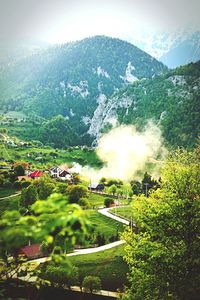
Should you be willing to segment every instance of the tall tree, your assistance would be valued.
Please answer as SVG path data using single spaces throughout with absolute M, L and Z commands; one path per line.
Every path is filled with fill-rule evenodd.
M 200 169 L 200 161 L 199 152 L 190 153 L 180 150 L 171 155 L 162 173 L 162 187 L 148 197 L 140 196 L 133 204 L 133 216 L 136 228 L 133 232 L 130 228 L 123 236 L 127 243 L 125 258 L 130 267 L 130 276 L 129 274 L 130 288 L 126 292 L 122 299 L 144 299 L 148 300 L 152 299 L 157 300 L 163 299 L 184 300 L 198 299 L 200 292 L 200 277 L 199 273 L 200 265 L 200 245 L 199 241 L 200 231 L 200 179 L 199 175 Z

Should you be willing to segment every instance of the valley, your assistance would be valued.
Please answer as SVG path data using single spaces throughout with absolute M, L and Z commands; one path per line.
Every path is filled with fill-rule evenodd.
M 36 299 L 42 299 L 51 291 L 67 297 L 77 292 L 81 299 L 99 298 L 102 290 L 113 292 L 112 297 L 127 300 L 151 299 L 196 300 L 199 293 L 199 204 L 200 186 L 199 182 L 200 84 L 200 61 L 194 62 L 171 69 L 147 53 L 126 41 L 101 35 L 59 45 L 46 46 L 14 56 L 12 60 L 2 58 L 0 64 L 0 253 L 0 283 L 3 297 L 13 297 L 14 290 L 21 295 L 20 288 L 25 292 L 24 299 L 29 299 L 29 294 Z M 170 53 L 164 58 L 169 61 Z

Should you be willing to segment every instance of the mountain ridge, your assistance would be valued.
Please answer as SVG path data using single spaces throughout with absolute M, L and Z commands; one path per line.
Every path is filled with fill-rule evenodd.
M 81 134 L 86 133 L 89 127 L 89 119 L 93 117 L 93 114 L 99 102 L 104 99 L 110 96 L 118 89 L 142 78 L 148 78 L 162 73 L 167 71 L 167 67 L 143 51 L 127 42 L 118 39 L 101 36 L 97 36 L 92 38 L 87 38 L 78 42 L 74 42 L 59 46 L 54 46 L 25 58 L 10 65 L 0 71 L 0 84 L 1 96 L 0 103 L 4 111 L 9 110 L 21 110 L 27 113 L 31 112 L 48 119 L 53 117 L 59 114 L 68 119 L 70 124 L 77 134 Z
M 194 145 L 196 136 L 199 129 L 198 120 L 199 114 L 198 101 L 200 87 L 199 80 L 199 63 L 189 65 L 170 71 L 163 64 L 131 44 L 117 39 L 102 36 L 98 36 L 80 41 L 50 48 L 25 59 L 15 66 L 11 65 L 7 72 L 0 70 L 0 76 L 1 104 L 4 112 L 11 110 L 22 111 L 30 115 L 38 117 L 42 120 L 41 127 L 38 131 L 38 138 L 57 147 L 80 144 L 89 144 L 100 137 L 102 133 L 107 131 L 118 124 L 134 124 L 140 130 L 150 118 L 163 129 L 164 136 L 170 145 L 183 146 Z M 62 129 L 63 142 L 59 144 L 59 125 Z M 191 134 L 187 129 L 180 126 L 181 123 L 190 128 Z M 6 78 L 7 90 L 2 88 Z M 180 122 L 182 117 L 185 122 Z

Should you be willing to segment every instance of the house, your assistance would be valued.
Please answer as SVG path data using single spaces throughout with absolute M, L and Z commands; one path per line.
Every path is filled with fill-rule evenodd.
M 99 183 L 92 183 L 88 186 L 88 190 L 93 191 L 103 191 L 104 187 L 104 185 Z
M 51 177 L 56 178 L 62 180 L 71 180 L 72 178 L 72 176 L 68 170 L 63 167 L 59 167 L 55 166 L 57 167 L 53 167 L 49 170 L 50 174 Z
M 71 180 L 72 179 L 72 175 L 66 170 L 64 170 L 59 174 L 59 178 L 62 180 Z
M 30 172 L 28 176 L 32 178 L 32 179 L 39 178 L 44 175 L 44 173 L 38 170 L 34 170 L 36 171 Z
M 54 178 L 58 178 L 60 173 L 63 172 L 63 168 L 62 170 L 60 167 L 54 166 L 56 167 L 53 167 L 49 170 L 50 174 L 50 176 Z
M 44 255 L 40 249 L 40 244 L 31 244 L 33 245 L 28 245 L 19 249 L 18 251 L 17 249 L 17 253 L 18 255 L 22 255 L 24 256 L 28 259 L 33 259 L 41 257 L 45 256 Z

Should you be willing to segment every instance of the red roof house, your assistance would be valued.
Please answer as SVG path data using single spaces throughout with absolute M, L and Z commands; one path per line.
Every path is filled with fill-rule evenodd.
M 17 251 L 18 255 L 24 255 L 26 258 L 31 259 L 32 259 L 44 256 L 44 255 L 40 249 L 40 244 L 34 244 L 32 245 L 28 245 L 24 247 L 21 248 Z
M 29 177 L 34 178 L 32 179 L 38 178 L 42 176 L 43 176 L 44 173 L 38 170 L 36 170 L 32 172 L 29 174 Z

